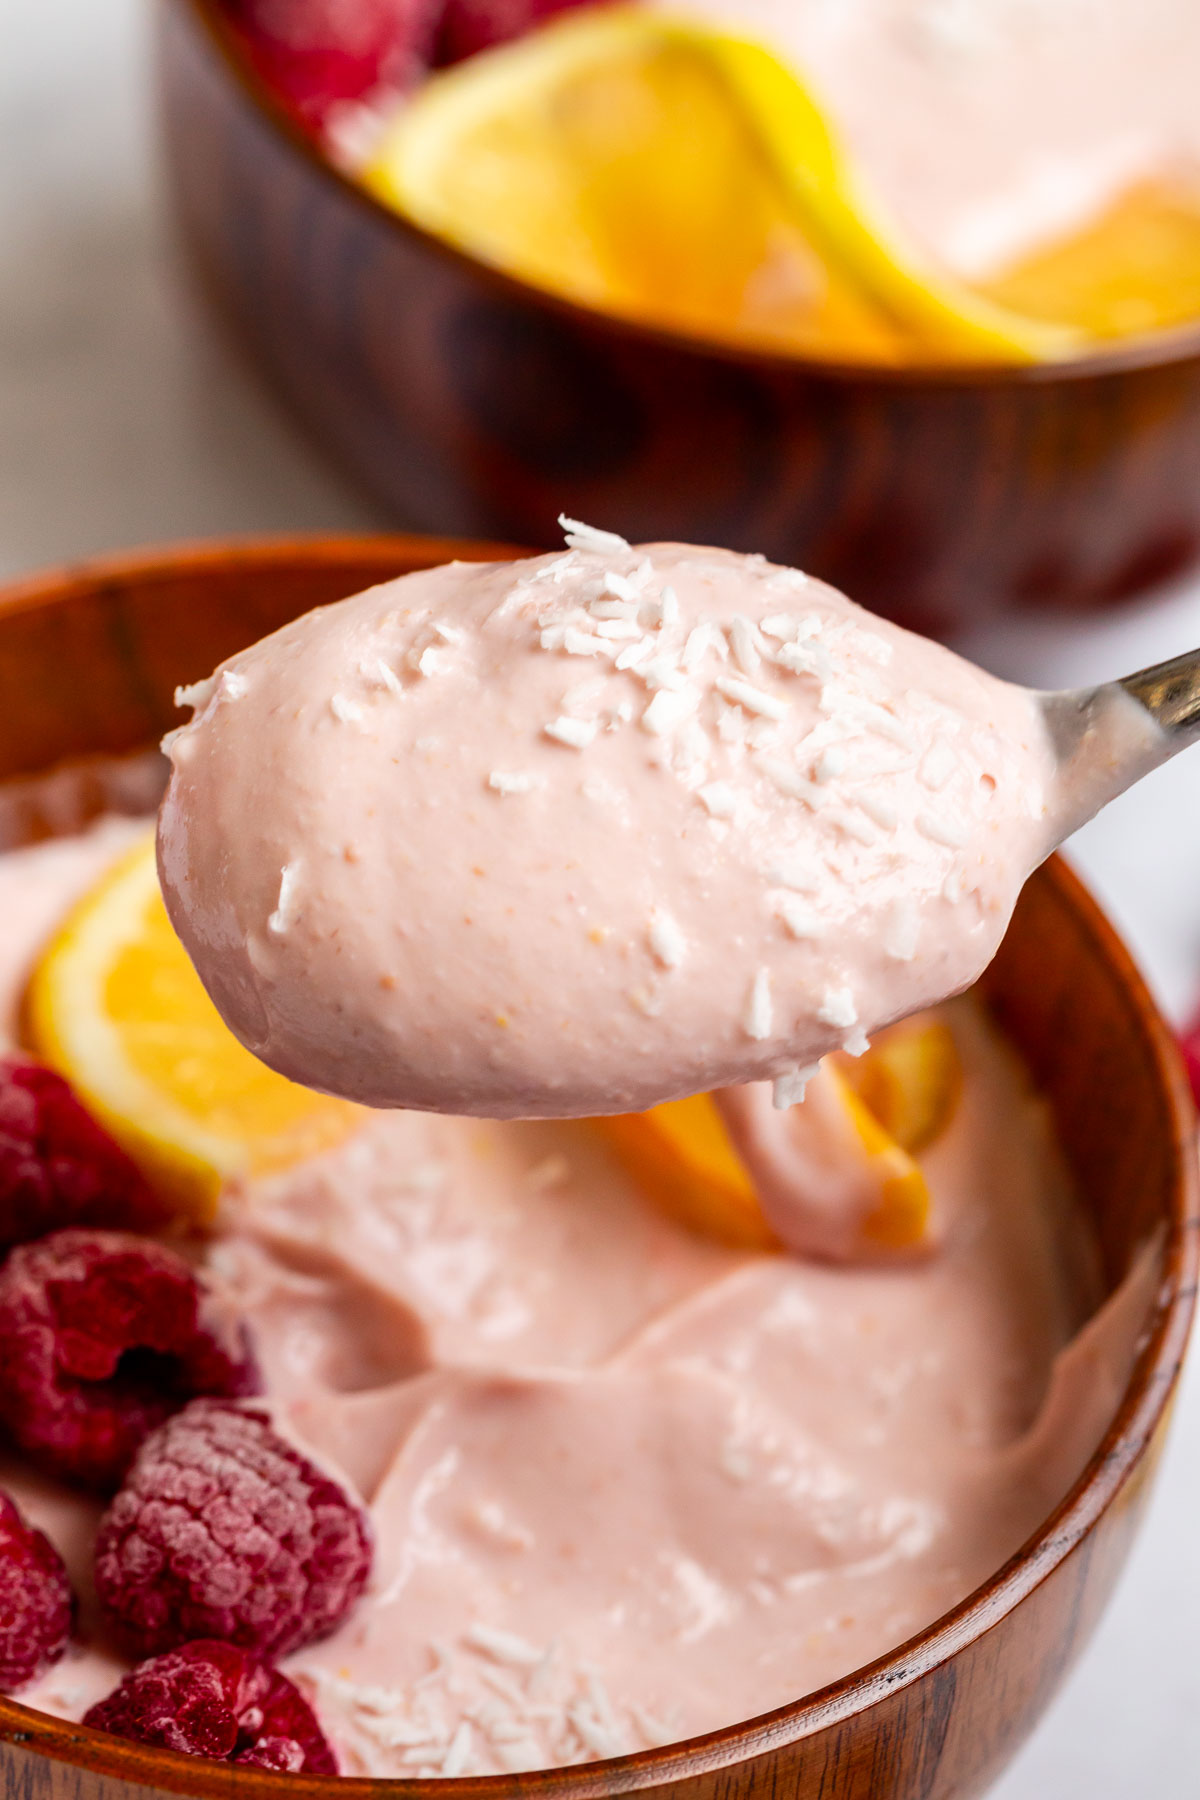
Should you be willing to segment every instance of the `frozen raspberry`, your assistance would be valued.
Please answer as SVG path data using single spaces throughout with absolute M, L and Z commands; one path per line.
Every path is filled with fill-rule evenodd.
M 275 1433 L 265 1411 L 208 1400 L 195 1401 L 148 1439 L 98 1530 L 95 1571 L 98 1596 L 118 1636 L 137 1655 L 155 1654 L 197 1637 L 216 1637 L 268 1655 L 282 1655 L 334 1630 L 358 1597 L 369 1576 L 372 1550 L 368 1519 L 348 1493 Z
M 43 1533 L 28 1525 L 10 1498 L 0 1491 L 0 1693 L 14 1693 L 33 1681 L 63 1654 L 70 1636 L 75 1603 L 61 1556 Z
M 1182 1046 L 1185 1063 L 1191 1082 L 1196 1101 L 1200 1105 L 1200 1017 L 1196 1017 L 1186 1031 L 1182 1039 Z
M 457 62 L 488 48 L 524 36 L 552 16 L 596 0 L 448 0 L 444 10 L 435 51 L 435 60 L 442 65 Z
M 241 1328 L 233 1329 L 216 1316 L 196 1275 L 176 1253 L 149 1240 L 114 1232 L 70 1230 L 15 1249 L 0 1270 L 0 1419 L 18 1444 L 41 1467 L 81 1485 L 110 1491 L 118 1486 L 144 1437 L 195 1395 L 236 1396 L 260 1391 L 257 1369 Z
M 0 1057 L 0 1252 L 67 1226 L 98 1226 L 147 1230 L 163 1223 L 165 1211 L 128 1157 L 81 1106 L 68 1084 L 56 1072 L 36 1063 Z
M 248 1651 L 220 1641 L 202 1639 L 137 1666 L 110 1695 L 90 1709 L 83 1722 L 125 1738 L 193 1756 L 285 1772 L 337 1775 L 337 1761 L 308 1702 L 288 1679 Z
M 226 0 L 227 7 L 244 37 L 250 57 L 261 76 L 310 129 L 321 131 L 334 108 L 347 103 L 360 103 L 411 89 L 429 63 L 442 0 Z

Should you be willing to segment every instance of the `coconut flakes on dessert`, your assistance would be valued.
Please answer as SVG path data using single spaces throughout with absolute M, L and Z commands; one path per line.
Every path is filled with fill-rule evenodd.
M 582 750 L 592 742 L 598 731 L 597 721 L 574 718 L 564 714 L 543 726 L 544 735 L 566 746 Z
M 750 1039 L 761 1041 L 771 1036 L 773 1021 L 773 1005 L 771 991 L 771 976 L 768 968 L 762 967 L 757 971 L 752 984 L 743 1021 L 744 1032 Z
M 630 552 L 631 544 L 620 535 L 571 518 L 561 513 L 557 519 L 569 549 L 604 556 Z
M 817 1015 L 821 1022 L 839 1030 L 848 1030 L 858 1023 L 859 1014 L 852 990 L 847 985 L 837 986 L 829 985 L 823 992 Z
M 668 913 L 656 908 L 652 912 L 647 931 L 650 948 L 657 961 L 665 968 L 672 970 L 681 966 L 687 955 L 687 938 L 676 920 Z
M 530 772 L 493 770 L 488 775 L 487 784 L 490 789 L 502 795 L 526 794 L 530 792 L 538 785 L 537 778 Z
M 359 703 L 338 692 L 334 692 L 330 697 L 329 706 L 334 719 L 340 723 L 361 723 L 365 717 L 364 709 Z
M 285 935 L 295 921 L 297 910 L 296 904 L 299 873 L 299 864 L 290 861 L 281 870 L 277 905 L 267 920 L 268 929 L 273 935 L 280 936 Z
M 824 921 L 792 893 L 784 893 L 773 897 L 773 908 L 793 937 L 799 940 L 812 940 L 821 936 L 825 929 Z
M 735 676 L 718 676 L 713 684 L 722 696 L 752 713 L 778 720 L 785 719 L 790 709 L 790 702 L 777 696 L 770 694 Z
M 914 822 L 916 830 L 929 841 L 949 849 L 961 849 L 966 844 L 968 833 L 964 826 L 953 820 L 926 812 L 916 815 Z

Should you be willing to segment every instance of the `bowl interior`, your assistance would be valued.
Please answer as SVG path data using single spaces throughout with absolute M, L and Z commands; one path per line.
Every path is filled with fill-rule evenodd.
M 1017 1605 L 1086 1536 L 1142 1459 L 1159 1424 L 1183 1354 L 1200 1251 L 1193 1111 L 1174 1042 L 1124 949 L 1075 877 L 1056 859 L 1033 877 L 981 991 L 1051 1104 L 1062 1144 L 1101 1243 L 1108 1287 L 1118 1284 L 1138 1247 L 1152 1234 L 1161 1248 L 1161 1284 L 1128 1387 L 1113 1423 L 1088 1468 L 1036 1537 L 984 1587 L 911 1643 L 820 1693 L 767 1716 L 685 1744 L 626 1758 L 597 1775 L 597 1766 L 521 1778 L 521 1787 L 574 1796 L 651 1786 L 704 1769 L 734 1764 L 864 1710 L 893 1688 L 930 1670 Z M 282 541 L 151 554 L 36 578 L 0 596 L 0 802 L 7 802 L 53 766 L 145 754 L 177 720 L 173 688 L 208 673 L 218 661 L 301 612 L 396 575 L 457 557 L 472 561 L 517 554 L 497 546 L 417 538 Z M 0 1699 L 0 1739 L 19 1736 L 55 1758 L 117 1772 L 167 1790 L 252 1789 L 275 1778 L 196 1765 L 51 1721 Z M 55 826 L 32 810 L 13 842 L 46 834 Z M 306 1778 L 299 1785 L 334 1797 L 346 1784 Z M 510 1779 L 472 1780 L 470 1788 L 511 1794 Z M 444 1796 L 445 1782 L 413 1783 L 406 1790 Z M 96 784 L 97 809 L 108 790 Z
M 811 368 L 830 378 L 907 385 L 929 381 L 959 385 L 1021 384 L 1185 361 L 1200 354 L 1200 321 L 1127 340 L 1119 339 L 1077 356 L 1054 363 L 975 365 L 932 359 L 917 364 L 896 366 L 819 357 L 692 334 L 663 325 L 639 323 L 637 319 L 564 297 L 460 250 L 384 204 L 328 158 L 249 60 L 221 0 L 178 0 L 199 18 L 231 74 L 278 133 L 286 137 L 308 162 L 396 231 L 420 240 L 436 254 L 473 267 L 498 286 L 538 310 L 566 313 L 601 326 L 604 332 L 688 349 L 720 360 L 794 369 Z

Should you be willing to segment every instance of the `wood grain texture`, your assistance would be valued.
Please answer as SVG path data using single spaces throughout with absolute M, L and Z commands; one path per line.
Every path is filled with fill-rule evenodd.
M 1123 947 L 1075 878 L 1056 860 L 1032 878 L 984 988 L 988 1003 L 1025 1058 L 1051 1104 L 1080 1192 L 1098 1230 L 1110 1284 L 1119 1280 L 1148 1231 L 1162 1236 L 1162 1281 L 1136 1368 L 1114 1423 L 1080 1481 L 1031 1542 L 985 1586 L 927 1632 L 849 1679 L 763 1718 L 681 1745 L 580 1769 L 452 1783 L 459 1800 L 602 1800 L 626 1793 L 671 1800 L 959 1800 L 982 1793 L 1035 1723 L 1102 1611 L 1139 1521 L 1154 1470 L 1192 1313 L 1200 1237 L 1193 1111 L 1173 1041 Z M 0 786 L 61 760 L 148 745 L 174 718 L 171 689 L 290 616 L 379 578 L 484 548 L 401 538 L 279 543 L 161 554 L 53 574 L 0 596 Z M 337 1784 L 190 1762 L 56 1722 L 0 1699 L 0 1783 L 7 1800 L 148 1800 L 160 1794 L 278 1800 L 285 1782 L 292 1800 L 334 1800 L 356 1790 L 450 1800 L 443 1782 Z
M 549 545 L 561 510 L 642 539 L 670 538 L 759 551 L 827 578 L 870 606 L 937 636 L 1005 608 L 1106 604 L 1191 564 L 1200 552 L 1200 327 L 1060 369 L 872 371 L 710 346 L 552 299 L 439 244 L 342 179 L 287 122 L 223 37 L 217 0 L 166 0 L 160 46 L 160 79 L 169 185 L 184 238 L 207 290 L 256 365 L 318 439 L 408 526 Z

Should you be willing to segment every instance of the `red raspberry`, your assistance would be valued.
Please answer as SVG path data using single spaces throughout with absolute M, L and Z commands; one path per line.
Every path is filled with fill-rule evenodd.
M 132 1740 L 207 1759 L 294 1773 L 337 1775 L 337 1762 L 310 1706 L 291 1681 L 247 1651 L 219 1641 L 201 1640 L 137 1666 L 110 1695 L 87 1711 L 84 1723 Z
M 28 1525 L 10 1498 L 0 1491 L 0 1693 L 14 1693 L 31 1682 L 62 1655 L 70 1635 L 74 1612 L 74 1601 L 67 1573 L 60 1555 L 43 1533 Z
M 244 37 L 250 58 L 262 77 L 311 130 L 322 131 L 331 111 L 340 104 L 358 103 L 409 90 L 428 66 L 442 0 L 225 0 Z
M 63 1231 L 14 1250 L 0 1271 L 0 1417 L 19 1446 L 43 1468 L 81 1485 L 110 1491 L 118 1486 L 143 1438 L 198 1393 L 234 1396 L 261 1391 L 258 1373 L 242 1328 L 232 1329 L 216 1317 L 195 1274 L 176 1253 L 152 1241 L 118 1232 Z
M 278 1657 L 334 1630 L 362 1592 L 370 1571 L 372 1553 L 369 1520 L 347 1492 L 276 1434 L 265 1411 L 199 1399 L 169 1421 L 143 1445 L 125 1485 L 100 1523 L 96 1546 L 96 1585 L 102 1606 L 123 1643 L 137 1655 L 155 1654 L 197 1637 L 214 1637 Z
M 1182 1047 L 1185 1063 L 1196 1101 L 1200 1106 L 1200 1017 L 1194 1019 L 1182 1037 Z
M 439 65 L 455 63 L 486 49 L 524 36 L 556 14 L 595 0 L 447 0 L 436 44 L 435 59 Z
M 46 1066 L 10 1058 L 0 1058 L 0 1255 L 10 1247 L 68 1226 L 101 1226 L 148 1230 L 164 1223 L 165 1211 L 133 1163 L 84 1109 L 65 1080 Z

